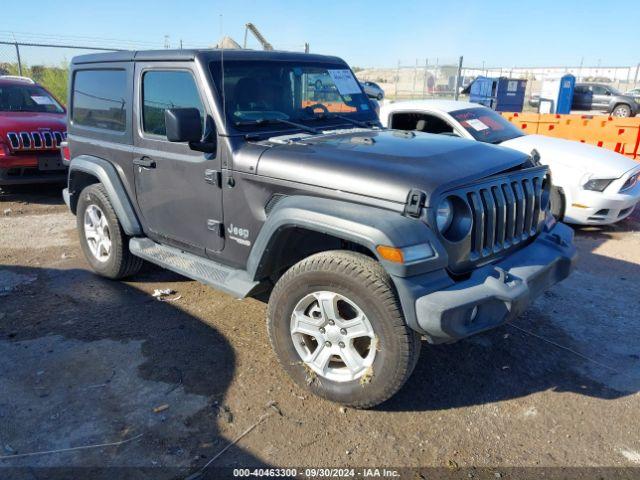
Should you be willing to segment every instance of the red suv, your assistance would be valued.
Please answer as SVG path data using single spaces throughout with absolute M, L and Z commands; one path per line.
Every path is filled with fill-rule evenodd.
M 66 181 L 66 166 L 61 163 L 60 145 L 66 138 L 66 109 L 45 89 L 27 77 L 0 76 L 0 186 L 32 183 L 61 182 Z

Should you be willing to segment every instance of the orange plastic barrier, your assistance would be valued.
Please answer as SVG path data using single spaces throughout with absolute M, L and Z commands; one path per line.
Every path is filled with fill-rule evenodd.
M 579 115 L 572 114 L 568 115 L 525 113 L 515 113 L 503 112 L 503 117 L 520 128 L 527 133 L 533 133 L 582 142 L 613 150 L 636 160 L 640 161 L 640 117 L 624 118 L 605 116 Z
M 327 107 L 328 111 L 334 113 L 344 113 L 357 111 L 355 107 L 351 107 L 341 102 L 320 102 Z M 312 100 L 302 100 L 302 108 L 313 105 L 319 103 Z
M 523 130 L 528 133 L 538 133 L 538 126 L 540 119 L 540 115 L 536 113 L 517 113 L 503 112 L 502 115 L 508 120 Z

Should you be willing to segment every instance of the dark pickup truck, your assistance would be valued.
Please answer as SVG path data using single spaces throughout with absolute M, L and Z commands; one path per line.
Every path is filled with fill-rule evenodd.
M 136 274 L 144 259 L 236 296 L 268 299 L 268 334 L 281 365 L 299 385 L 333 401 L 362 408 L 374 406 L 392 396 L 407 381 L 418 359 L 422 337 L 429 343 L 451 342 L 505 323 L 520 314 L 537 294 L 569 275 L 575 255 L 572 229 L 555 221 L 549 212 L 550 183 L 547 170 L 532 156 L 491 145 L 444 136 L 382 129 L 371 103 L 345 61 L 335 57 L 270 51 L 167 50 L 96 54 L 73 58 L 70 70 L 68 149 L 71 157 L 65 201 L 76 216 L 80 242 L 90 266 L 98 273 L 115 280 Z M 338 92 L 330 102 L 318 98 L 313 83 L 318 80 Z M 250 319 L 237 318 L 239 328 Z

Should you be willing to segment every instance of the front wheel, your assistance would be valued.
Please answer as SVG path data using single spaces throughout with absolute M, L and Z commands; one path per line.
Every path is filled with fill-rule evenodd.
M 417 361 L 420 345 L 420 336 L 406 325 L 391 279 L 378 262 L 362 254 L 346 251 L 328 251 L 307 258 L 290 268 L 277 283 L 271 295 L 268 311 L 268 329 L 271 343 L 282 366 L 297 384 L 326 399 L 358 408 L 373 407 L 394 395 L 408 379 Z
M 619 104 L 614 107 L 614 108 L 612 112 L 612 116 L 619 117 L 630 117 L 631 115 L 631 109 L 629 105 L 623 104 Z
M 80 244 L 86 258 L 95 272 L 108 278 L 115 279 L 120 279 L 137 273 L 142 266 L 143 260 L 131 254 L 128 248 L 128 238 L 123 230 L 103 185 L 98 183 L 88 186 L 81 192 L 78 202 L 76 213 Z

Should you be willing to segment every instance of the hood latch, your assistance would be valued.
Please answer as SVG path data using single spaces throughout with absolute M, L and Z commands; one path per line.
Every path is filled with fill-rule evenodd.
M 426 193 L 420 190 L 416 189 L 412 189 L 409 193 L 405 209 L 405 213 L 413 217 L 420 217 L 421 211 L 425 204 L 426 200 Z

